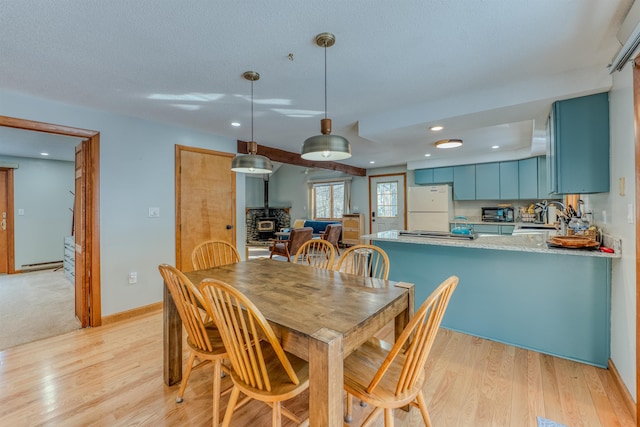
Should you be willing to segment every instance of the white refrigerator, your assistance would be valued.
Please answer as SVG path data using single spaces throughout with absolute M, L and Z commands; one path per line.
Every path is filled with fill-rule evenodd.
M 453 217 L 453 207 L 451 186 L 447 185 L 435 185 L 433 186 L 422 186 L 408 187 L 407 195 L 408 219 L 407 230 L 440 231 L 450 232 L 450 223 Z

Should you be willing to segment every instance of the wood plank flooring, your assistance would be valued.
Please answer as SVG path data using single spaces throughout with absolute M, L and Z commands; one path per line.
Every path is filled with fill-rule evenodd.
M 0 425 L 41 426 L 206 426 L 211 424 L 211 369 L 207 366 L 193 372 L 182 403 L 174 403 L 178 386 L 166 387 L 162 379 L 162 313 L 158 312 L 97 328 L 81 330 L 0 352 Z M 608 371 L 446 330 L 441 329 L 427 365 L 427 380 L 424 387 L 426 399 L 434 426 L 490 426 L 537 427 L 536 417 L 541 416 L 571 427 L 607 427 L 635 425 Z M 233 421 L 234 426 L 270 426 L 270 409 L 259 402 L 253 402 L 238 412 Z M 419 412 L 414 408 L 410 412 L 396 411 L 396 426 L 406 427 L 423 425 Z M 287 406 L 295 412 L 305 414 L 308 396 L 304 396 Z M 356 404 L 354 408 L 354 427 L 372 408 L 362 408 Z M 222 387 L 229 387 L 229 379 L 224 379 Z M 222 399 L 222 411 L 226 406 L 227 396 Z M 381 418 L 376 426 L 383 426 Z M 286 420 L 284 426 L 293 425 Z

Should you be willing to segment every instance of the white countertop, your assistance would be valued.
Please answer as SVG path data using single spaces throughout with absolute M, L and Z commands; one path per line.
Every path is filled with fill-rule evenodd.
M 595 250 L 552 248 L 546 246 L 549 236 L 555 235 L 555 231 L 516 235 L 500 235 L 478 234 L 475 239 L 453 239 L 409 236 L 399 235 L 399 231 L 394 230 L 361 236 L 362 239 L 366 239 L 414 244 L 460 247 L 527 252 L 555 254 L 609 258 L 619 258 L 622 256 L 618 253 L 606 253 Z

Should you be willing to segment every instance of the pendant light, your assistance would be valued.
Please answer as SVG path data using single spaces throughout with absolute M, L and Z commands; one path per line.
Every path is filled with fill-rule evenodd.
M 325 54 L 325 116 L 321 121 L 321 135 L 311 137 L 305 140 L 303 144 L 301 157 L 306 160 L 323 161 L 332 161 L 343 160 L 351 157 L 351 149 L 348 140 L 343 137 L 336 135 L 331 135 L 332 126 L 331 119 L 327 118 L 327 71 L 326 48 L 333 46 L 335 43 L 335 36 L 330 33 L 322 33 L 316 36 L 316 44 L 324 48 Z
M 235 172 L 254 174 L 271 174 L 273 167 L 271 162 L 266 156 L 257 155 L 257 144 L 254 140 L 253 129 L 253 121 L 254 117 L 253 110 L 253 82 L 259 80 L 260 77 L 258 72 L 253 71 L 248 71 L 242 74 L 244 79 L 251 81 L 251 141 L 248 142 L 247 147 L 249 154 L 236 156 L 233 160 L 231 170 Z

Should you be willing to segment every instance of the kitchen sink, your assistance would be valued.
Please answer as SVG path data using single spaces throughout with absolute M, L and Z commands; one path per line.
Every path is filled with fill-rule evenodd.
M 472 233 L 470 234 L 458 234 L 454 233 L 437 231 L 432 231 L 416 230 L 414 231 L 400 231 L 399 234 L 401 236 L 418 237 L 431 238 L 450 239 L 455 240 L 471 240 L 475 239 L 478 235 Z

